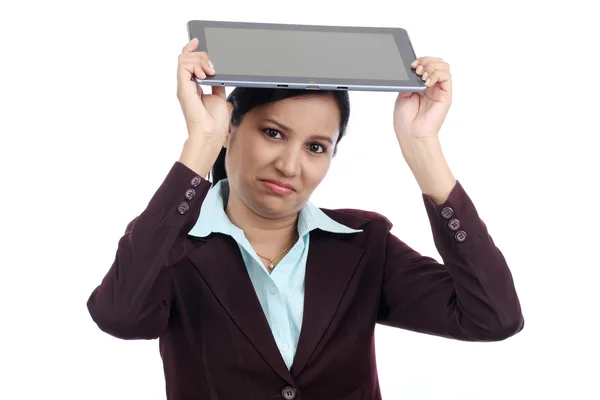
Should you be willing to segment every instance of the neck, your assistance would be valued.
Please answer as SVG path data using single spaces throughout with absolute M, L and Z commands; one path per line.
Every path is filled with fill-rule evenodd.
M 248 207 L 236 196 L 230 193 L 229 199 L 227 203 L 225 211 L 232 223 L 243 230 L 250 243 L 254 245 L 259 245 L 269 243 L 268 248 L 273 247 L 274 250 L 284 247 L 294 240 L 297 234 L 297 228 L 298 212 L 288 216 L 283 216 L 279 218 L 268 218 L 261 215 L 252 210 Z

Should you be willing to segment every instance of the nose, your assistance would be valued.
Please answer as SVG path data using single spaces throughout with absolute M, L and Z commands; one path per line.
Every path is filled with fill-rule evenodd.
M 302 152 L 302 149 L 295 149 L 291 146 L 286 146 L 285 150 L 280 153 L 275 162 L 275 166 L 281 173 L 287 177 L 294 177 L 300 174 L 300 164 Z

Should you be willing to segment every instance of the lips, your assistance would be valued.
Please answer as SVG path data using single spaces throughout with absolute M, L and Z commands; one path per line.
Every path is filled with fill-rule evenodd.
M 261 180 L 266 189 L 272 193 L 278 196 L 284 196 L 291 195 L 295 191 L 291 185 L 279 181 L 273 180 Z
M 265 182 L 269 183 L 285 188 L 295 191 L 295 189 L 291 185 L 284 183 L 280 181 L 274 180 L 262 180 Z

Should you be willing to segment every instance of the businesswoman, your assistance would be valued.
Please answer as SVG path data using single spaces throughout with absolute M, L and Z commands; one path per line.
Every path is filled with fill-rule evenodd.
M 199 42 L 195 38 L 184 47 L 178 63 L 178 95 L 189 133 L 181 154 L 142 213 L 129 224 L 119 242 L 114 264 L 86 303 L 93 319 L 102 330 L 120 339 L 160 339 L 160 353 L 164 364 L 167 398 L 172 400 L 231 399 L 380 400 L 373 338 L 376 323 L 464 341 L 496 341 L 508 338 L 523 329 L 523 317 L 509 268 L 462 185 L 454 178 L 444 158 L 437 135 L 451 104 L 452 86 L 448 64 L 437 58 L 421 57 L 412 64 L 429 86 L 424 93 L 399 93 L 395 106 L 393 124 L 403 157 L 418 181 L 442 264 L 415 251 L 390 232 L 391 222 L 377 213 L 349 209 L 331 210 L 319 208 L 310 202 L 311 193 L 325 177 L 350 115 L 347 93 L 236 88 L 226 100 L 224 87 L 214 87 L 211 94 L 204 94 L 191 77 L 216 73 L 206 53 L 195 51 Z M 207 178 L 212 170 L 212 184 Z

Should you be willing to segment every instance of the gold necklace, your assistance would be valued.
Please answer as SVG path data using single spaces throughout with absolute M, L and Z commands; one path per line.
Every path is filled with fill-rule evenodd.
M 292 247 L 296 242 L 298 238 L 296 235 L 296 239 L 292 241 L 292 243 L 277 255 L 271 258 L 265 256 L 260 254 L 261 253 L 256 252 L 257 255 L 269 261 L 270 265 L 269 264 L 269 268 L 271 271 L 276 267 L 273 263 L 273 261 L 279 257 Z

